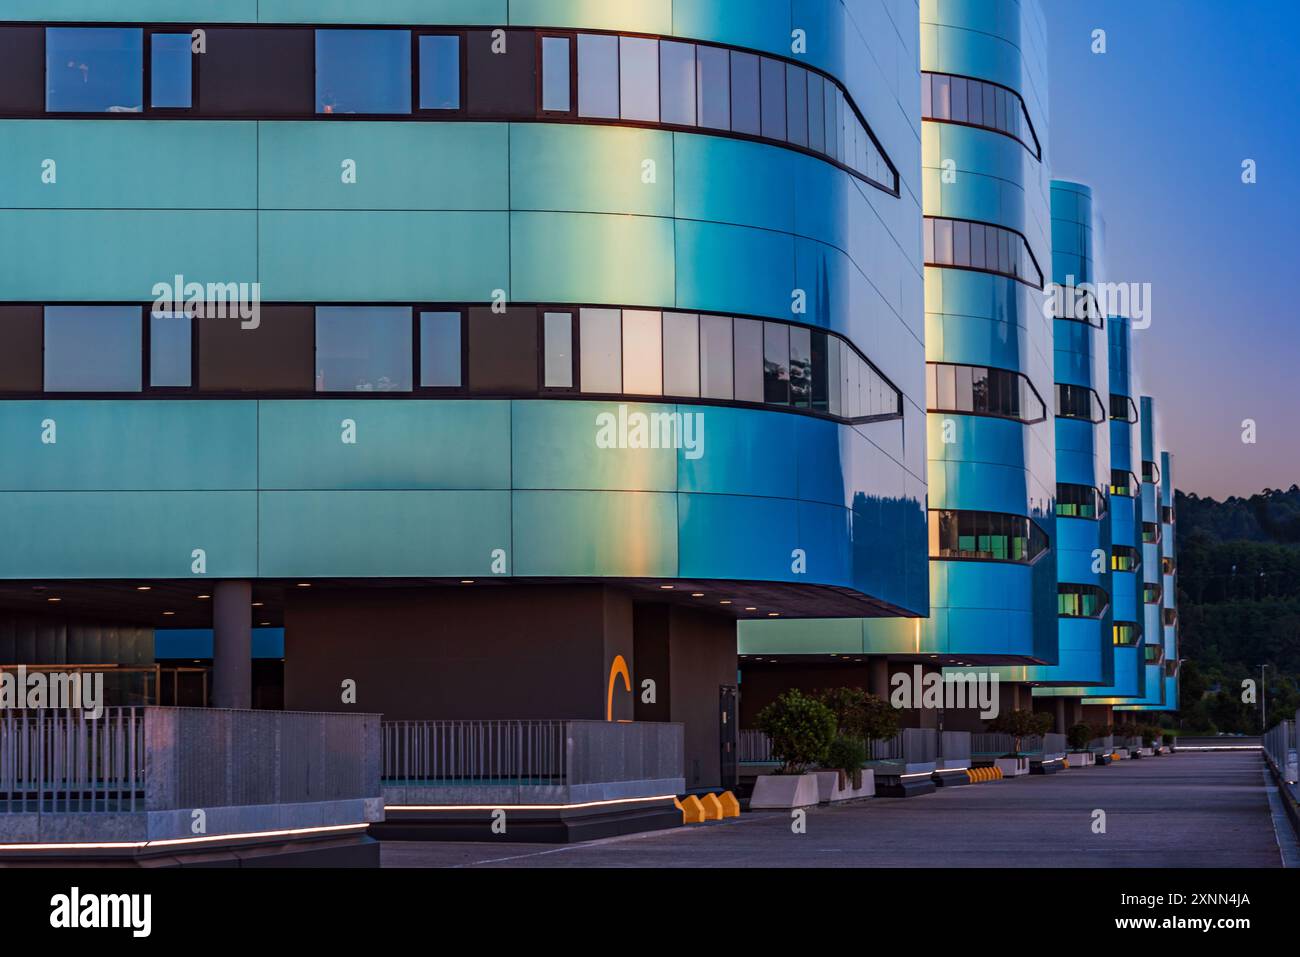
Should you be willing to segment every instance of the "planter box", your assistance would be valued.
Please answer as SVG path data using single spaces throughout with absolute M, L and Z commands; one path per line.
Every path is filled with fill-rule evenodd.
M 1067 757 L 1070 769 L 1094 766 L 1095 762 L 1094 756 L 1091 751 L 1080 751 L 1076 752 L 1068 752 Z
M 750 810 L 765 809 L 789 809 L 812 806 L 819 803 L 819 787 L 817 775 L 813 772 L 800 775 L 761 775 L 756 778 L 753 793 L 749 803 Z
M 1125 748 L 1116 748 L 1113 753 L 1117 755 L 1120 760 L 1130 758 L 1130 752 Z
M 1154 756 L 1154 749 L 1150 747 L 1143 747 L 1139 749 L 1138 753 L 1140 756 L 1147 757 Z
M 1004 778 L 1026 775 L 1030 772 L 1029 757 L 999 757 L 994 760 L 994 766 L 1000 769 Z
M 875 796 L 874 771 L 865 768 L 861 773 L 861 786 L 853 789 L 851 779 L 845 778 L 846 787 L 840 787 L 840 772 L 822 770 L 811 773 L 817 778 L 819 799 L 820 803 L 830 803 L 871 797 Z

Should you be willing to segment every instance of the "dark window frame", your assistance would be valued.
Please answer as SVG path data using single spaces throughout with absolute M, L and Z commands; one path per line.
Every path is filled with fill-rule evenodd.
M 580 353 L 581 345 L 579 309 L 570 305 L 552 306 L 537 304 L 537 338 L 538 380 L 539 394 L 545 396 L 574 394 L 580 392 Z M 549 314 L 567 314 L 570 318 L 570 379 L 572 384 L 566 387 L 546 385 L 545 317 Z
M 464 118 L 467 110 L 467 97 L 468 69 L 466 53 L 466 33 L 465 29 L 411 27 L 411 65 L 412 105 L 411 116 L 426 119 L 444 118 L 449 119 Z M 459 106 L 454 109 L 425 108 L 421 106 L 420 95 L 421 68 L 420 42 L 422 37 L 453 37 L 457 39 L 459 86 Z M 399 117 L 404 114 L 388 114 L 390 118 Z
M 935 223 L 942 221 L 954 224 L 978 225 L 995 231 L 995 235 L 1004 234 L 1018 238 L 1032 265 L 1038 276 L 1038 284 L 1031 282 L 1029 277 L 1019 275 L 986 266 L 978 267 L 968 264 L 938 262 L 923 254 L 924 266 L 932 268 L 942 268 L 976 272 L 993 275 L 1014 280 L 1041 292 L 1045 290 L 1046 277 L 1026 236 L 1018 230 L 993 222 L 946 216 L 926 215 L 923 219 L 923 234 L 927 223 Z M 956 257 L 954 240 L 954 261 Z
M 959 120 L 927 115 L 927 111 L 933 111 L 933 106 L 922 103 L 922 120 L 933 122 L 940 122 L 986 130 L 1004 135 L 1018 142 L 1034 156 L 1035 160 L 1041 163 L 1042 159 L 1041 143 L 1038 138 L 1027 105 L 1019 92 L 1003 84 L 979 77 L 942 71 L 923 71 L 921 73 L 924 82 L 925 77 L 943 76 L 952 79 L 971 81 L 1005 91 L 1018 101 L 1026 125 L 1033 140 L 1032 146 L 1021 137 L 1008 130 L 996 125 L 996 115 L 994 124 L 982 123 L 974 123 L 967 120 Z
M 1015 377 L 1027 385 L 1042 410 L 1042 414 L 1032 418 L 1008 415 L 996 412 L 955 409 L 947 409 L 938 404 L 931 408 L 927 395 L 926 411 L 942 414 L 965 415 L 993 418 L 1018 422 L 1025 425 L 1033 425 L 1045 421 L 1048 417 L 1046 405 L 1030 378 L 1018 370 L 992 366 L 968 363 L 926 362 L 927 369 L 940 367 L 984 369 Z M 936 389 L 936 403 L 938 398 Z
M 462 304 L 442 304 L 425 302 L 412 304 L 412 352 L 413 372 L 411 397 L 451 397 L 468 396 L 469 353 L 468 307 Z M 460 386 L 426 386 L 422 384 L 423 371 L 422 356 L 422 323 L 421 318 L 423 313 L 455 313 L 459 315 L 460 352 Z
M 536 113 L 539 118 L 550 119 L 565 119 L 579 121 L 578 112 L 578 60 L 577 37 L 579 31 L 571 31 L 548 29 L 538 29 L 535 34 L 537 74 L 536 91 Z M 569 109 L 564 111 L 548 110 L 544 109 L 545 75 L 544 40 L 548 38 L 563 39 L 569 41 Z M 581 118 L 582 123 L 591 118 Z

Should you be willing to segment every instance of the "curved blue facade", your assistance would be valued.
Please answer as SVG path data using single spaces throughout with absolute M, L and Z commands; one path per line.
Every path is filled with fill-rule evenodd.
M 927 611 L 918 131 L 909 124 L 917 94 L 880 68 L 867 40 L 891 25 L 876 5 L 628 2 L 392 3 L 363 11 L 344 4 L 140 2 L 118 4 L 118 22 L 493 24 L 633 32 L 704 40 L 802 60 L 839 78 L 900 170 L 900 198 L 870 187 L 828 161 L 778 146 L 694 132 L 557 123 L 112 120 L 0 120 L 0 178 L 15 184 L 0 210 L 0 300 L 12 302 L 151 302 L 153 284 L 180 275 L 201 281 L 260 282 L 264 302 L 381 303 L 513 302 L 620 306 L 789 320 L 842 333 L 903 393 L 902 419 L 849 425 L 788 413 L 673 402 L 631 403 L 632 411 L 701 414 L 706 436 L 704 456 L 687 458 L 681 449 L 600 449 L 594 440 L 596 418 L 620 403 L 555 399 L 180 399 L 36 397 L 0 403 L 1 577 L 56 579 L 190 578 L 193 550 L 204 550 L 209 578 L 678 578 L 784 582 L 844 589 L 898 615 Z M 10 16 L 49 21 L 103 15 L 74 0 L 18 8 Z M 18 173 L 52 155 L 61 163 L 56 188 Z M 33 446 L 32 424 L 57 420 L 58 444 Z M 791 23 L 807 32 L 807 50 L 792 52 Z M 339 442 L 341 421 L 355 422 L 356 444 Z M 355 183 L 338 175 L 343 159 L 355 163 Z M 802 548 L 807 564 L 795 572 L 791 555 Z

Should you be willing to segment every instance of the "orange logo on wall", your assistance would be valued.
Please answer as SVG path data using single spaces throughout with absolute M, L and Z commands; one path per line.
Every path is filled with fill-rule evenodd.
M 608 681 L 607 702 L 607 721 L 613 722 L 613 701 L 615 689 L 615 677 L 621 677 L 626 691 L 631 694 L 631 687 L 629 671 L 625 659 L 620 655 L 616 655 L 612 662 Z M 624 719 L 620 719 L 619 723 L 631 723 Z

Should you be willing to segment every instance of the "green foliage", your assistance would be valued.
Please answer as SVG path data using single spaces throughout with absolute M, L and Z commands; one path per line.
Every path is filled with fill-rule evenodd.
M 1040 714 L 1027 710 L 1016 709 L 1002 712 L 985 725 L 988 732 L 1010 735 L 1014 740 L 1014 751 L 1019 754 L 1023 737 L 1045 733 L 1044 718 L 1046 718 L 1046 730 L 1050 730 L 1052 723 L 1051 715 Z
M 866 741 L 882 740 L 892 738 L 899 732 L 898 712 L 881 697 L 868 693 L 859 687 L 841 687 L 821 691 L 817 697 L 836 715 L 837 729 L 840 736 Z
M 1087 749 L 1089 743 L 1094 736 L 1090 725 L 1083 723 L 1078 723 L 1067 729 L 1067 739 L 1072 750 L 1079 751 Z
M 1138 725 L 1137 732 L 1141 738 L 1144 747 L 1153 747 L 1155 743 L 1156 738 L 1160 737 L 1161 733 L 1160 729 L 1156 726 L 1148 724 Z
M 1093 723 L 1088 725 L 1092 738 L 1104 738 L 1110 736 L 1114 733 L 1114 728 L 1112 724 Z
M 781 774 L 802 774 L 810 767 L 823 762 L 836 735 L 836 718 L 834 712 L 819 700 L 802 694 L 798 689 L 788 689 L 757 715 L 758 728 L 771 737 L 773 756 L 782 762 Z
M 862 738 L 838 736 L 833 740 L 822 763 L 825 768 L 839 770 L 852 779 L 853 787 L 861 787 L 861 772 L 863 763 L 867 760 L 867 750 L 865 742 Z

